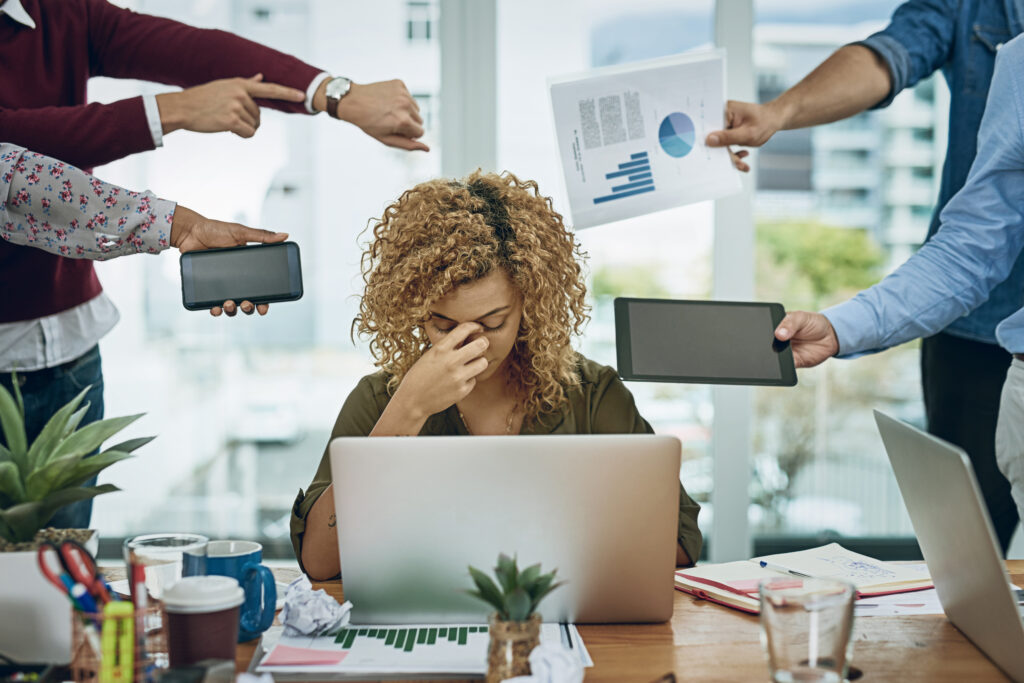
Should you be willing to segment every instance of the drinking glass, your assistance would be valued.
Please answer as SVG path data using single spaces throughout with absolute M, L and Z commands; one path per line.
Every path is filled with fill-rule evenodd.
M 853 585 L 842 580 L 809 578 L 801 580 L 779 577 L 760 582 L 761 637 L 768 656 L 771 679 L 774 683 L 840 683 L 847 679 L 852 643 L 853 603 L 856 591 Z
M 163 533 L 137 536 L 126 540 L 123 546 L 124 560 L 129 564 L 141 564 L 145 566 L 145 581 L 148 594 L 156 600 L 160 600 L 165 590 L 182 577 L 183 557 L 185 552 L 202 554 L 209 541 L 207 537 L 198 534 L 176 533 Z

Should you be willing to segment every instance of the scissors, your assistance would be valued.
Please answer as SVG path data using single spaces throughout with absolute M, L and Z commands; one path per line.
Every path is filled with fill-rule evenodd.
M 105 604 L 110 601 L 110 594 L 97 567 L 95 560 L 86 548 L 79 543 L 71 540 L 65 540 L 58 544 L 45 540 L 38 549 L 37 557 L 40 570 L 48 581 L 61 590 L 69 593 L 74 600 L 82 606 L 85 611 L 95 611 L 95 603 Z M 51 557 L 56 555 L 61 567 L 55 570 Z M 77 585 L 81 585 L 85 590 L 77 589 Z M 92 599 L 86 600 L 85 593 Z M 92 610 L 88 608 L 92 602 Z

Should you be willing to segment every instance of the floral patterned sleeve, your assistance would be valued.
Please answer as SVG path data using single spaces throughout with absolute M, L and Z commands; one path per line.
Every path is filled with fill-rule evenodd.
M 9 143 L 0 143 L 0 238 L 13 244 L 31 246 L 66 257 L 104 260 L 139 252 L 157 253 L 169 247 L 170 229 L 176 207 L 175 203 L 158 198 L 150 192 L 134 192 L 100 180 L 74 166 Z

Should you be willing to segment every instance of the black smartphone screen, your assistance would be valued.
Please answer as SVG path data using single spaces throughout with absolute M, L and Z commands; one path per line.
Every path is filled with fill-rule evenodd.
M 227 299 L 239 303 L 244 300 L 256 303 L 264 303 L 298 300 L 303 294 L 299 248 L 293 241 L 276 244 L 248 246 L 187 252 L 181 256 L 182 293 L 184 306 L 190 310 L 200 310 L 222 305 Z
M 667 300 L 618 298 L 615 302 L 617 356 L 620 376 L 628 380 L 695 383 L 767 385 L 793 386 L 797 381 L 790 345 L 774 339 L 774 330 L 785 314 L 783 307 L 775 303 Z

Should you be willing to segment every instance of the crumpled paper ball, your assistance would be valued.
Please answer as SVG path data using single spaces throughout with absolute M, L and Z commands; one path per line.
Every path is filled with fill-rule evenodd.
M 313 636 L 320 635 L 348 625 L 352 606 L 350 601 L 340 604 L 322 589 L 314 591 L 307 576 L 303 575 L 289 584 L 285 592 L 284 604 L 281 613 L 281 620 L 284 626 L 284 634 L 288 636 L 308 635 Z
M 529 657 L 532 675 L 514 677 L 505 681 L 505 683 L 582 683 L 584 676 L 584 668 L 582 663 L 573 652 L 559 645 L 549 644 L 541 644 L 534 648 Z

